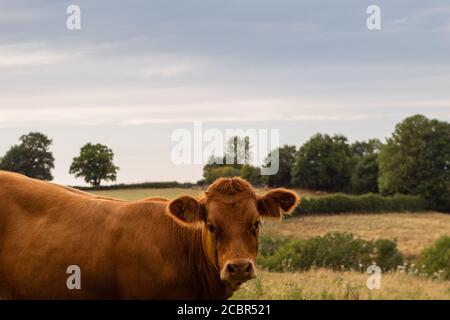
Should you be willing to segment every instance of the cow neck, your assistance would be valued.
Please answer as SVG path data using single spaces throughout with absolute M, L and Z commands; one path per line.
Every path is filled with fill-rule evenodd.
M 227 298 L 231 295 L 226 286 L 220 278 L 220 270 L 217 263 L 217 257 L 213 262 L 207 252 L 207 248 L 205 247 L 206 239 L 206 233 L 203 227 L 194 231 L 194 240 L 191 247 L 190 257 L 193 257 L 194 262 L 190 264 L 193 268 L 192 273 L 193 285 L 200 299 L 223 299 Z

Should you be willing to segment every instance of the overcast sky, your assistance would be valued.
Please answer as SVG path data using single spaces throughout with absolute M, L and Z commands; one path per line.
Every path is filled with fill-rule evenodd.
M 405 117 L 417 113 L 450 121 L 450 3 L 446 1 L 400 0 L 396 1 L 332 0 L 323 1 L 275 0 L 235 0 L 121 1 L 3 0 L 0 4 L 0 156 L 22 135 L 35 130 L 48 134 L 54 141 L 52 148 L 56 159 L 55 182 L 67 184 L 83 184 L 67 174 L 71 161 L 85 142 L 104 142 L 116 152 L 116 164 L 121 168 L 117 182 L 131 182 L 165 180 L 195 181 L 201 178 L 201 165 L 175 165 L 171 163 L 171 134 L 175 128 L 192 129 L 192 120 L 203 120 L 206 128 L 280 128 L 281 143 L 300 145 L 316 132 L 346 134 L 350 140 L 385 137 L 391 133 L 396 123 Z M 366 28 L 367 6 L 377 4 L 381 9 L 382 30 L 370 31 Z M 81 9 L 81 30 L 68 30 L 66 7 L 76 3 Z

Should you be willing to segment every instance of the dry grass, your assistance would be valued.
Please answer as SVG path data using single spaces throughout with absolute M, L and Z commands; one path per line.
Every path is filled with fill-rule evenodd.
M 150 197 L 162 197 L 172 199 L 182 195 L 189 195 L 195 197 L 200 196 L 204 192 L 199 189 L 175 188 L 170 188 L 152 189 L 146 188 L 144 189 L 126 189 L 112 190 L 92 191 L 91 193 L 102 196 L 116 198 L 126 200 L 139 200 Z
M 380 289 L 369 290 L 366 286 L 367 274 L 355 272 L 335 272 L 322 269 L 299 273 L 281 273 L 259 272 L 258 278 L 247 283 L 234 295 L 232 299 L 256 299 L 325 300 L 366 300 L 370 299 L 403 300 L 420 300 L 424 299 L 443 300 L 450 300 L 450 282 L 430 279 L 398 272 L 383 274 Z
M 286 237 L 295 237 L 304 239 L 334 231 L 349 232 L 368 240 L 381 238 L 397 240 L 399 250 L 408 258 L 413 259 L 421 252 L 423 248 L 429 245 L 441 235 L 448 235 L 450 232 L 450 215 L 432 212 L 426 213 L 401 213 L 367 214 L 315 215 L 304 216 L 287 219 L 281 222 L 275 221 L 266 221 L 263 227 L 263 232 L 271 236 Z

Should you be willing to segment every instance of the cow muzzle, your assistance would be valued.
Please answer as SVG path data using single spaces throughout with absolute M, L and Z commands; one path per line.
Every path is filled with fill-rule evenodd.
M 236 260 L 230 260 L 226 262 L 222 269 L 220 273 L 221 279 L 229 283 L 233 289 L 238 289 L 242 283 L 247 281 L 256 277 L 255 267 L 253 261 L 246 259 L 238 259 Z

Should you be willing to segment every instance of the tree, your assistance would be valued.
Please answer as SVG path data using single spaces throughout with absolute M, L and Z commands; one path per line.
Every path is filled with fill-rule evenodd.
M 204 174 L 204 179 L 206 184 L 210 184 L 214 182 L 217 179 L 221 177 L 229 177 L 240 176 L 241 170 L 229 165 L 223 165 L 225 166 L 216 167 L 209 170 Z
M 377 139 L 371 139 L 367 141 L 356 141 L 350 146 L 354 159 L 354 167 L 351 180 L 352 192 L 359 194 L 367 193 L 371 192 L 376 194 L 378 191 L 378 176 L 379 172 L 378 161 L 378 156 L 383 144 Z
M 83 177 L 86 182 L 94 186 L 99 186 L 102 180 L 109 181 L 115 181 L 116 179 L 117 172 L 119 168 L 115 166 L 113 162 L 114 154 L 112 150 L 106 146 L 101 144 L 93 144 L 89 143 L 81 148 L 80 155 L 74 158 L 70 168 L 69 174 L 75 174 L 75 177 Z
M 353 159 L 349 145 L 346 137 L 339 135 L 330 136 L 328 135 L 316 134 L 308 140 L 305 144 L 301 146 L 296 156 L 296 162 L 292 172 L 292 182 L 294 186 L 319 190 L 332 191 L 347 191 L 350 186 L 350 178 Z
M 225 177 L 240 176 L 256 184 L 261 183 L 259 178 L 260 172 L 259 168 L 250 165 L 251 160 L 252 158 L 250 141 L 249 137 L 240 138 L 238 135 L 230 138 L 227 142 L 225 153 L 222 157 L 217 157 L 211 156 L 207 163 L 203 168 L 203 178 L 200 183 L 205 184 L 209 184 L 221 177 Z
M 428 119 L 421 115 L 415 115 L 404 120 L 396 126 L 395 130 L 391 137 L 387 139 L 385 146 L 381 150 L 379 159 L 380 169 L 379 187 L 381 192 L 385 194 L 401 193 L 410 194 L 416 194 L 418 184 L 419 184 L 417 173 L 417 160 L 419 155 L 426 146 L 426 142 L 424 136 L 430 129 L 430 123 Z
M 226 149 L 224 157 L 225 157 L 225 161 L 233 161 L 230 163 L 224 162 L 224 163 L 237 165 L 250 164 L 252 158 L 250 140 L 249 136 L 242 138 L 238 136 L 235 136 L 230 138 L 227 142 Z
M 381 141 L 377 139 L 370 139 L 367 141 L 357 141 L 351 144 L 350 146 L 351 152 L 352 152 L 354 156 L 361 158 L 369 154 L 378 154 L 380 151 L 383 145 Z
M 422 115 L 416 115 L 407 118 L 397 125 L 394 132 L 380 152 L 379 161 L 380 168 L 379 187 L 381 192 L 386 194 L 399 193 L 421 195 L 429 201 L 434 208 L 446 211 L 450 210 L 450 123 L 436 120 L 431 120 Z
M 296 161 L 296 146 L 283 145 L 285 146 L 278 148 L 271 152 L 265 160 L 263 166 L 267 167 L 271 166 L 270 160 L 272 156 L 279 159 L 279 169 L 277 173 L 273 175 L 264 176 L 263 181 L 270 187 L 290 187 L 291 185 L 292 176 L 291 173 Z
M 199 181 L 203 184 L 207 184 L 211 183 L 210 179 L 211 181 L 213 174 L 215 177 L 216 173 L 212 174 L 212 171 L 218 168 L 225 166 L 223 161 L 224 157 L 218 157 L 210 156 L 207 163 L 203 167 L 203 179 Z
M 378 154 L 374 153 L 370 153 L 363 156 L 357 161 L 353 171 L 351 180 L 352 188 L 353 192 L 358 194 L 369 193 L 378 193 L 378 175 L 379 171 L 378 162 Z
M 417 192 L 430 202 L 431 207 L 443 211 L 450 212 L 450 123 L 432 120 L 432 129 L 425 134 L 424 138 L 427 143 L 417 160 L 417 176 L 420 182 L 417 188 Z
M 50 170 L 54 169 L 54 158 L 52 154 L 49 150 L 52 140 L 42 133 L 36 132 L 32 132 L 26 135 L 22 135 L 19 139 L 21 143 L 17 145 L 12 146 L 0 160 L 0 169 L 20 173 L 33 178 L 44 180 L 54 180 Z
M 248 181 L 253 185 L 257 185 L 261 184 L 261 171 L 259 167 L 252 166 L 247 164 L 243 165 L 240 171 L 240 176 Z

